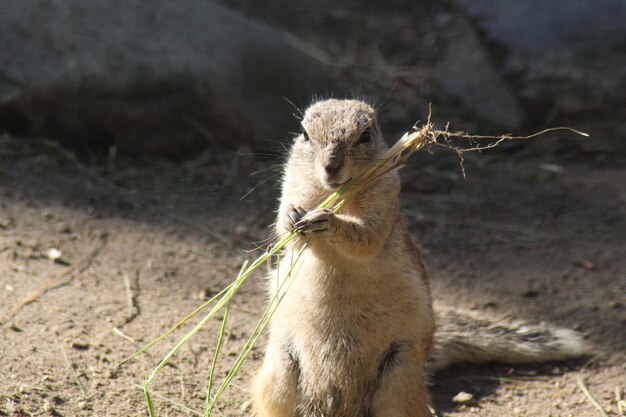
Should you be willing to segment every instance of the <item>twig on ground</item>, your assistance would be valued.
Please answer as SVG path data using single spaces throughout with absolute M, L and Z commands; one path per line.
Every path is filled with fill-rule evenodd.
M 141 348 L 141 345 L 135 340 L 131 337 L 124 333 L 117 327 L 113 327 L 113 333 L 127 341 L 133 345 L 137 349 Z M 147 356 L 152 359 L 154 357 L 153 356 L 150 352 L 146 352 Z
M 127 297 L 127 302 L 129 310 L 129 314 L 125 319 L 123 324 L 127 324 L 134 320 L 141 312 L 139 305 L 137 301 L 137 296 L 139 292 L 139 271 L 136 271 L 135 278 L 135 283 L 137 294 L 133 294 L 128 274 L 123 274 L 125 288 Z
M 122 332 L 119 328 L 115 327 L 113 327 L 113 332 L 124 339 L 130 342 L 131 344 L 136 345 L 137 343 L 136 341 L 129 336 Z
M 599 412 L 603 417 L 608 417 L 608 414 L 606 412 L 591 393 L 585 384 L 582 378 L 578 376 L 578 384 L 580 388 L 590 402 Z
M 51 290 L 71 283 L 75 276 L 74 272 L 80 273 L 87 269 L 105 246 L 106 246 L 108 235 L 104 233 L 100 235 L 100 240 L 95 249 L 87 256 L 76 262 L 72 262 L 73 266 L 67 269 L 55 277 L 47 281 L 32 293 L 23 299 L 6 313 L 0 322 L 0 324 L 3 324 L 16 314 L 21 308 L 33 302 L 46 293 Z
M 444 417 L 444 415 L 437 410 L 430 406 L 429 405 L 429 410 L 430 412 L 432 417 Z
M 130 286 L 130 281 L 128 276 L 129 275 L 125 273 L 123 274 L 124 284 L 125 288 L 127 297 L 127 302 L 129 310 L 127 321 L 131 320 L 135 313 L 133 296 L 131 287 Z
M 626 411 L 626 401 L 622 399 L 621 387 L 617 386 L 615 388 L 615 394 L 616 402 L 618 409 L 619 416 L 626 416 L 625 409 Z

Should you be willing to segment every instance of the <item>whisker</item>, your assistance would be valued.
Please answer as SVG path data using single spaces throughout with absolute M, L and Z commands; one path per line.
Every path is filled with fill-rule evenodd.
M 264 184 L 271 180 L 276 178 L 280 176 L 278 175 L 274 175 L 260 182 L 254 186 L 240 198 L 240 201 L 244 199 L 251 193 L 259 187 Z

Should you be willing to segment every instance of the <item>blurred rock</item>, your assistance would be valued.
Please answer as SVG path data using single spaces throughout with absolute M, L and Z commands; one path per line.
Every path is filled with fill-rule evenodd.
M 522 0 L 511 2 L 492 0 L 454 0 L 474 21 L 476 27 L 483 32 L 486 40 L 498 45 L 497 52 L 501 69 L 517 85 L 517 92 L 525 107 L 535 121 L 550 124 L 553 120 L 572 117 L 596 120 L 604 118 L 622 123 L 626 115 L 626 102 L 623 97 L 626 86 L 626 4 L 623 0 Z
M 470 393 L 466 393 L 468 392 L 461 391 L 452 398 L 452 402 L 458 404 L 466 405 L 475 403 L 475 399 L 473 395 Z
M 215 3 L 186 0 L 175 2 L 160 0 L 144 2 L 78 0 L 24 1 L 3 3 L 0 18 L 0 128 L 18 135 L 41 135 L 59 139 L 69 145 L 107 148 L 111 146 L 134 154 L 155 153 L 173 156 L 188 153 L 215 141 L 248 141 L 258 145 L 266 141 L 282 140 L 297 123 L 284 97 L 296 103 L 306 103 L 313 94 L 333 90 L 333 77 L 325 67 L 281 33 Z
M 494 66 L 488 50 L 484 48 L 476 32 L 464 18 L 459 17 L 450 30 L 445 51 L 442 58 L 437 67 L 437 80 L 446 93 L 455 97 L 481 117 L 497 125 L 509 128 L 515 128 L 519 126 L 523 117 L 523 112 L 514 94 Z

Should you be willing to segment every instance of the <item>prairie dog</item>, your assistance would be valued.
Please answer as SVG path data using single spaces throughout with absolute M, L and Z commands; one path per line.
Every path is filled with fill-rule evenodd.
M 302 121 L 303 133 L 295 141 L 287 161 L 276 230 L 280 235 L 297 227 L 308 239 L 296 280 L 286 295 L 271 322 L 270 339 L 264 364 L 256 379 L 254 391 L 254 404 L 257 414 L 262 417 L 300 416 L 304 417 L 429 416 L 427 391 L 425 387 L 424 366 L 432 342 L 434 319 L 427 275 L 419 251 L 411 239 L 399 209 L 400 180 L 396 172 L 388 173 L 369 188 L 351 198 L 338 214 L 314 209 L 328 194 L 353 177 L 359 175 L 387 150 L 371 106 L 357 100 L 328 100 L 313 104 L 306 112 Z
M 399 211 L 400 180 L 396 171 L 389 172 L 365 189 L 352 196 L 337 214 L 316 208 L 328 195 L 350 179 L 364 172 L 388 150 L 377 123 L 375 110 L 363 101 L 331 99 L 314 103 L 306 110 L 302 122 L 303 133 L 295 139 L 285 166 L 279 211 L 275 227 L 278 235 L 294 230 L 301 231 L 307 243 L 302 252 L 296 278 L 271 321 L 269 341 L 263 364 L 255 379 L 252 392 L 254 412 L 261 417 L 429 417 L 429 396 L 425 385 L 426 363 L 434 339 L 435 319 L 427 273 L 419 250 L 408 231 L 404 217 Z M 483 361 L 494 360 L 518 362 L 559 359 L 585 352 L 578 333 L 548 327 L 532 328 L 513 321 L 496 325 L 473 315 L 443 308 L 436 341 L 429 367 L 435 370 L 454 362 L 465 360 Z M 296 244 L 286 248 L 282 259 L 291 259 L 300 249 Z M 275 281 L 278 276 L 270 279 L 271 292 L 276 288 Z M 287 268 L 282 267 L 279 275 L 285 275 Z

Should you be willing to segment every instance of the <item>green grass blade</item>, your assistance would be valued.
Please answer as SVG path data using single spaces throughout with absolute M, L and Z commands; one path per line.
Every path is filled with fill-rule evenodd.
M 148 381 L 145 381 L 144 384 L 143 388 L 144 394 L 148 407 L 148 411 L 149 417 L 156 417 L 154 406 L 148 387 Z
M 278 289 L 276 293 L 268 305 L 263 314 L 245 345 L 229 371 L 227 377 L 219 388 L 205 412 L 204 417 L 210 416 L 218 400 L 229 385 L 232 380 L 236 375 L 264 330 L 277 309 L 282 299 L 294 281 L 300 266 L 299 261 L 306 246 L 306 243 L 299 253 L 296 259 L 292 262 L 285 278 Z M 298 270 L 294 274 L 294 268 L 298 265 Z
M 225 333 L 228 315 L 230 309 L 231 301 L 230 299 L 226 305 L 223 319 L 220 327 L 220 331 L 211 366 L 207 390 L 206 405 L 208 406 L 209 402 L 210 402 L 215 370 L 219 354 L 223 341 Z M 244 261 L 238 276 L 241 276 L 243 272 L 247 266 L 247 261 Z M 236 291 L 235 287 L 233 287 Z

